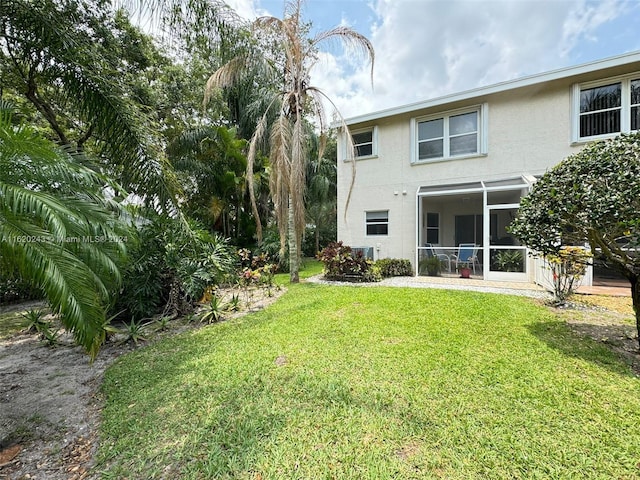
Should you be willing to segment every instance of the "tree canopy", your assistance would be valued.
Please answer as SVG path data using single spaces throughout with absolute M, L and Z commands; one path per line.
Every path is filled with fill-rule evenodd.
M 325 140 L 325 130 L 328 126 L 324 105 L 325 100 L 330 101 L 320 89 L 311 83 L 310 70 L 318 58 L 317 52 L 320 45 L 335 40 L 341 41 L 370 60 L 373 73 L 374 50 L 370 40 L 347 26 L 339 26 L 309 37 L 309 25 L 303 21 L 302 13 L 303 0 L 286 0 L 283 18 L 263 17 L 256 19 L 252 26 L 255 44 L 214 72 L 207 83 L 205 101 L 221 89 L 234 86 L 248 72 L 255 72 L 258 64 L 268 77 L 277 79 L 280 87 L 270 92 L 267 107 L 258 121 L 250 142 L 246 177 L 257 227 L 257 238 L 261 241 L 262 228 L 256 205 L 253 184 L 253 165 L 260 141 L 269 136 L 270 189 L 283 252 L 288 239 L 291 281 L 297 283 L 301 238 L 305 225 L 304 196 L 309 147 L 308 122 L 315 119 L 321 133 L 321 143 L 318 153 L 322 157 Z
M 522 200 L 517 218 L 510 229 L 524 244 L 543 255 L 557 254 L 563 245 L 581 245 L 587 243 L 595 251 L 594 262 L 600 262 L 624 275 L 630 281 L 639 334 L 640 329 L 640 257 L 637 252 L 640 247 L 640 133 L 621 135 L 613 139 L 589 144 L 581 151 L 568 157 L 544 175 L 534 186 L 531 193 Z
M 150 38 L 130 24 L 126 13 L 114 11 L 110 3 L 102 0 L 60 1 L 48 0 L 0 2 L 0 75 L 3 96 L 9 89 L 33 108 L 32 122 L 47 126 L 46 133 L 49 138 L 78 152 L 88 152 L 101 169 L 115 176 L 127 189 L 167 206 L 173 201 L 177 188 L 170 174 L 170 168 L 163 155 L 158 135 L 157 117 L 152 108 L 152 93 L 148 76 L 163 60 Z

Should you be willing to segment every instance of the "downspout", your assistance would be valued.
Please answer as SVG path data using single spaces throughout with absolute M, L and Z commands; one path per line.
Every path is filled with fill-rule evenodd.
M 418 276 L 419 265 L 418 260 L 419 262 L 419 243 L 420 221 L 419 223 L 420 217 L 420 201 L 421 197 L 418 195 L 420 188 L 416 192 L 416 216 L 415 221 L 416 219 L 415 238 L 415 271 L 414 276 Z

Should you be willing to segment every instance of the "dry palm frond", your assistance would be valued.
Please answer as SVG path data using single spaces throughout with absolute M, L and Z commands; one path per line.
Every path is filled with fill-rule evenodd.
M 344 26 L 340 26 L 320 33 L 313 39 L 309 48 L 312 49 L 317 47 L 321 43 L 332 40 L 339 40 L 346 43 L 347 47 L 370 59 L 370 78 L 373 85 L 373 72 L 375 60 L 375 52 L 372 44 L 367 37 L 348 27 Z
M 321 33 L 311 40 L 306 37 L 308 29 L 301 19 L 302 0 L 286 0 L 283 19 L 272 17 L 260 17 L 252 23 L 253 32 L 265 35 L 256 43 L 279 49 L 269 66 L 277 69 L 282 82 L 282 91 L 277 94 L 279 110 L 277 118 L 270 127 L 269 144 L 270 173 L 268 181 L 283 250 L 288 236 L 292 255 L 297 255 L 305 225 L 304 199 L 306 174 L 308 161 L 306 148 L 308 140 L 306 117 L 311 116 L 317 118 L 320 128 L 320 141 L 318 147 L 318 158 L 322 157 L 326 140 L 326 129 L 327 123 L 323 101 L 327 99 L 339 115 L 338 109 L 332 101 L 318 89 L 310 85 L 309 69 L 317 58 L 317 44 L 333 39 L 346 43 L 348 47 L 367 55 L 371 62 L 371 69 L 373 74 L 374 53 L 372 45 L 367 38 L 351 29 L 343 26 Z M 261 242 L 261 226 L 254 201 L 252 171 L 259 139 L 263 138 L 267 129 L 267 116 L 266 111 L 261 117 L 250 143 L 248 158 L 247 179 L 253 210 L 257 223 L 258 242 Z M 239 72 L 248 68 L 247 58 L 234 60 L 211 76 L 207 85 L 208 96 L 215 87 L 234 84 L 237 80 Z M 346 213 L 355 179 L 355 162 L 352 162 L 353 174 L 345 209 Z M 351 159 L 353 144 L 344 120 L 340 117 L 345 129 Z M 276 106 L 275 99 L 269 104 L 269 108 Z M 266 62 L 267 55 L 263 55 L 260 60 Z M 292 280 L 294 275 L 292 266 Z

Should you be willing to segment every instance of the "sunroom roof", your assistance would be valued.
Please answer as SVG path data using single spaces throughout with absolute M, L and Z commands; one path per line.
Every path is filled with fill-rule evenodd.
M 525 174 L 520 176 L 504 179 L 493 180 L 441 185 L 427 186 L 420 187 L 417 193 L 418 196 L 449 195 L 464 193 L 468 193 L 489 191 L 512 190 L 523 188 L 527 188 L 533 184 L 535 178 L 529 175 Z

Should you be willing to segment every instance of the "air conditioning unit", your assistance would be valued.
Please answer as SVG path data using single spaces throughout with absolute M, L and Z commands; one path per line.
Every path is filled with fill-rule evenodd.
M 370 247 L 351 247 L 352 251 L 352 254 L 354 257 L 361 253 L 363 257 L 371 260 L 375 259 L 373 257 L 373 248 L 372 246 Z

